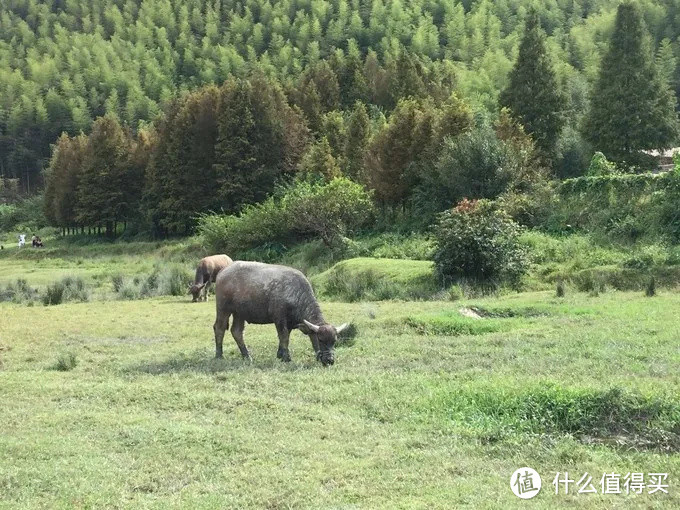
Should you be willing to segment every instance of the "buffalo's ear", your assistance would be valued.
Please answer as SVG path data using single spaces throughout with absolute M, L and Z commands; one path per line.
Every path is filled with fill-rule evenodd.
M 189 286 L 187 292 L 187 294 L 192 294 L 192 286 Z

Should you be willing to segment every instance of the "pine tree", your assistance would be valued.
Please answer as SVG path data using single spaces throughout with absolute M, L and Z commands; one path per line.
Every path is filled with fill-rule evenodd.
M 299 166 L 299 171 L 303 174 L 318 177 L 322 177 L 327 180 L 330 180 L 341 175 L 341 171 L 337 161 L 333 155 L 331 147 L 327 138 L 323 136 L 320 141 L 310 146 L 306 154 L 303 156 Z
M 552 63 L 547 53 L 544 33 L 541 28 L 538 14 L 535 10 L 531 10 L 526 21 L 524 36 L 520 44 L 518 59 L 510 74 L 508 87 L 501 93 L 499 100 L 500 106 L 509 108 L 531 136 L 544 157 L 549 158 L 554 157 L 555 147 L 564 124 L 563 112 L 565 108 L 565 100 L 559 89 Z
M 360 179 L 363 173 L 363 163 L 367 147 L 370 137 L 370 120 L 365 105 L 361 102 L 357 102 L 348 120 L 347 133 L 347 140 L 345 148 L 346 170 L 346 175 L 356 180 Z
M 107 236 L 113 236 L 117 222 L 126 221 L 129 211 L 128 197 L 126 192 L 129 187 L 128 177 L 128 157 L 130 146 L 127 134 L 120 125 L 115 117 L 107 115 L 99 118 L 94 122 L 85 151 L 83 167 L 79 183 L 77 196 L 78 200 L 77 217 L 81 225 L 104 227 Z
M 296 168 L 305 147 L 288 134 L 297 133 L 305 142 L 307 138 L 306 128 L 298 113 L 289 106 L 281 89 L 278 85 L 262 75 L 256 75 L 247 80 L 233 80 L 225 83 L 221 90 L 220 108 L 218 114 L 218 135 L 215 151 L 215 169 L 218 186 L 216 191 L 221 207 L 230 212 L 237 212 L 243 205 L 263 200 L 273 189 L 277 179 Z
M 678 134 L 678 120 L 675 111 L 676 99 L 658 70 L 652 53 L 648 34 L 638 7 L 632 3 L 624 3 L 619 6 L 609 49 L 602 60 L 599 78 L 594 88 L 591 100 L 591 107 L 584 124 L 584 137 L 593 144 L 594 149 L 603 152 L 607 158 L 616 162 L 637 165 L 646 163 L 642 150 L 669 148 L 676 141 Z

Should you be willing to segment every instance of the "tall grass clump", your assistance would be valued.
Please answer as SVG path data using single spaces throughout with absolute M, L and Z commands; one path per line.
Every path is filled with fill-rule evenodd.
M 72 353 L 68 353 L 62 354 L 57 358 L 57 360 L 51 368 L 54 370 L 64 372 L 73 370 L 77 366 L 78 362 L 77 356 Z
M 656 295 L 656 282 L 654 276 L 651 276 L 645 289 L 645 295 L 648 297 L 652 297 Z
M 14 283 L 9 283 L 4 289 L 0 288 L 0 302 L 11 302 L 20 304 L 27 303 L 32 303 L 37 299 L 38 295 L 37 289 L 31 288 L 25 279 L 20 278 Z
M 328 270 L 311 278 L 312 282 L 319 293 L 330 298 L 348 302 L 389 300 L 393 299 L 408 300 L 431 299 L 441 290 L 437 286 L 433 276 L 431 263 L 423 261 L 355 258 L 343 261 L 338 263 Z
M 157 296 L 177 296 L 184 295 L 187 290 L 187 285 L 192 279 L 192 274 L 186 266 L 178 263 L 156 263 L 149 274 L 145 275 L 137 275 L 131 278 L 120 278 L 117 276 L 113 278 L 113 289 L 119 299 L 126 300 L 133 300 Z
M 179 296 L 186 293 L 187 286 L 187 282 L 192 279 L 191 273 L 185 268 L 178 265 L 171 265 L 163 268 L 158 275 L 156 293 L 158 295 L 164 295 Z M 146 284 L 150 286 L 151 278 L 147 278 Z
M 83 279 L 79 277 L 66 276 L 61 280 L 50 285 L 46 289 L 42 297 L 42 301 L 45 306 L 53 305 L 57 305 L 68 302 L 85 302 L 90 300 L 90 293 Z

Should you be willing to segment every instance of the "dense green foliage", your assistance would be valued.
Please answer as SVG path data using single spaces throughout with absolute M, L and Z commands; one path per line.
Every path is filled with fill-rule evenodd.
M 499 92 L 506 87 L 530 5 L 535 7 L 543 29 L 547 32 L 546 47 L 555 64 L 556 78 L 568 99 L 567 120 L 574 127 L 585 112 L 590 85 L 596 78 L 600 58 L 612 29 L 617 1 L 605 0 L 536 2 L 525 0 L 410 1 L 394 0 L 286 0 L 273 3 L 261 0 L 226 0 L 217 4 L 203 0 L 98 0 L 86 3 L 78 2 L 15 0 L 0 7 L 0 163 L 0 176 L 20 178 L 23 190 L 33 190 L 41 180 L 40 171 L 50 157 L 50 146 L 64 130 L 70 135 L 89 131 L 95 118 L 110 113 L 135 130 L 161 113 L 178 95 L 203 85 L 220 84 L 232 76 L 244 77 L 257 68 L 280 83 L 304 113 L 314 131 L 318 130 L 325 112 L 351 109 L 357 100 L 388 112 L 405 96 L 446 98 L 455 84 L 461 99 L 494 111 Z M 646 0 L 639 3 L 666 77 L 675 90 L 678 82 L 674 56 L 678 51 L 678 6 L 674 0 Z
M 263 245 L 280 245 L 311 236 L 321 239 L 328 249 L 342 248 L 344 237 L 363 223 L 371 214 L 373 207 L 370 194 L 362 186 L 344 178 L 336 178 L 327 183 L 322 182 L 297 181 L 277 194 L 256 205 L 247 206 L 239 216 L 204 215 L 199 219 L 198 232 L 207 246 L 217 251 L 222 250 L 232 254 L 241 254 L 248 249 Z
M 615 161 L 631 165 L 644 162 L 639 151 L 646 149 L 667 149 L 677 140 L 679 126 L 675 108 L 677 100 L 664 77 L 667 70 L 658 68 L 657 63 L 651 58 L 652 54 L 641 13 L 635 3 L 625 3 L 619 6 L 614 30 L 608 51 L 603 58 L 599 78 L 593 91 L 591 109 L 586 119 L 584 130 L 585 137 L 596 147 Z M 670 65 L 667 59 L 662 59 L 661 65 Z
M 437 246 L 434 256 L 437 274 L 442 282 L 449 284 L 467 280 L 476 283 L 498 286 L 504 283 L 517 285 L 522 275 L 526 272 L 528 261 L 525 247 L 519 242 L 520 227 L 503 211 L 496 208 L 487 201 L 471 201 L 465 200 L 453 209 L 443 212 L 434 230 Z
M 545 41 L 545 35 L 541 29 L 538 13 L 532 9 L 526 21 L 525 33 L 519 48 L 519 53 L 516 64 L 510 73 L 508 86 L 501 94 L 499 100 L 501 105 L 510 109 L 521 122 L 527 133 L 531 135 L 544 157 L 551 158 L 555 156 L 556 145 L 564 123 L 564 113 L 566 102 L 558 85 L 553 65 L 548 56 Z

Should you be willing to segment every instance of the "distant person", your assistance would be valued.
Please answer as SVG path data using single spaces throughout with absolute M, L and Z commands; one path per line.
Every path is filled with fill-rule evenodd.
M 25 241 L 26 235 L 24 234 L 20 234 L 18 244 L 19 248 L 23 248 L 25 245 Z
M 32 246 L 34 249 L 37 245 L 37 236 L 34 234 L 33 233 L 32 240 Z

